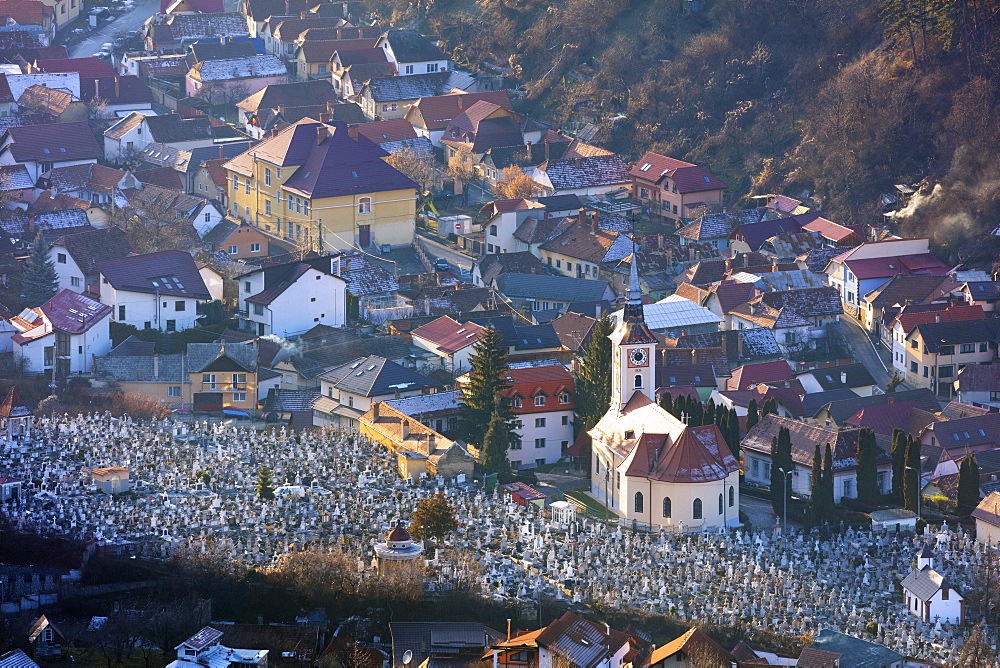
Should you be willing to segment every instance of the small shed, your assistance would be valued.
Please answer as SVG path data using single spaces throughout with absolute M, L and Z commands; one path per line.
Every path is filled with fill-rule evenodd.
M 22 488 L 22 480 L 12 477 L 0 477 L 0 502 L 17 501 L 21 499 Z
M 520 482 L 506 484 L 501 486 L 501 489 L 513 499 L 518 505 L 525 506 L 530 503 L 540 508 L 544 508 L 544 502 L 547 497 L 544 493 L 540 492 L 525 484 Z
M 93 469 L 89 472 L 99 490 L 107 494 L 117 494 L 127 492 L 131 489 L 129 477 L 130 473 L 129 469 L 121 467 L 114 466 Z
M 872 524 L 872 530 L 893 531 L 916 531 L 916 525 L 917 515 L 915 512 L 899 508 L 874 511 L 869 514 Z

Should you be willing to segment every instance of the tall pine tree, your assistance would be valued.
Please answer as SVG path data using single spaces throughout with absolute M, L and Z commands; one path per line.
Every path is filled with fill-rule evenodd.
M 959 479 L 957 497 L 957 512 L 960 517 L 968 517 L 980 502 L 980 478 L 979 467 L 974 454 L 969 454 L 962 460 L 959 471 Z
M 791 439 L 789 430 L 783 426 L 779 431 L 778 435 L 772 442 L 771 465 L 771 489 L 772 509 L 777 514 L 783 513 L 790 498 L 791 494 L 792 477 L 791 473 L 794 469 L 791 451 Z
M 746 431 L 749 432 L 759 421 L 760 417 L 758 409 L 758 405 L 755 398 L 751 398 L 748 405 L 748 411 L 746 419 Z
M 41 305 L 53 297 L 58 292 L 58 278 L 54 263 L 48 256 L 49 246 L 43 236 L 40 230 L 33 241 L 30 255 L 23 266 L 21 299 L 26 307 L 33 308 Z
M 508 447 L 510 443 L 510 434 L 508 425 L 499 414 L 494 414 L 489 421 L 487 429 L 479 453 L 479 462 L 486 473 L 497 473 L 501 483 L 509 481 L 511 472 L 510 465 L 507 457 Z
M 775 397 L 770 397 L 765 399 L 761 408 L 761 417 L 768 414 L 777 414 L 777 401 Z
M 877 469 L 877 455 L 878 451 L 875 434 L 870 428 L 863 428 L 858 435 L 856 461 L 857 459 L 857 497 L 859 501 L 872 506 L 878 505 L 880 501 L 880 492 L 878 488 Z
M 608 315 L 604 314 L 597 321 L 593 327 L 577 374 L 575 387 L 576 391 L 575 399 L 577 407 L 578 425 L 583 429 L 591 429 L 605 414 L 610 406 L 611 388 L 612 350 L 610 337 L 613 329 L 613 323 Z
M 822 521 L 825 523 L 833 523 L 835 519 L 834 484 L 833 465 L 833 451 L 829 442 L 825 446 L 823 466 L 822 483 L 822 500 L 821 504 L 824 514 Z
M 918 512 L 921 489 L 920 443 L 911 436 L 907 436 L 904 470 L 903 500 L 905 509 Z
M 901 429 L 897 428 L 893 430 L 891 451 L 892 457 L 892 491 L 893 503 L 898 504 L 903 504 L 903 487 L 906 453 L 907 444 L 905 432 Z
M 810 498 L 808 506 L 807 524 L 809 527 L 821 525 L 826 513 L 822 506 L 824 497 L 823 492 L 823 462 L 821 445 L 817 443 L 815 447 L 810 479 Z
M 667 412 L 673 414 L 673 400 L 672 396 L 670 392 L 664 392 L 660 399 L 660 406 Z
M 508 387 L 507 374 L 509 370 L 506 360 L 506 353 L 501 334 L 491 325 L 473 346 L 473 354 L 470 360 L 469 382 L 462 386 L 459 407 L 459 432 L 466 442 L 478 448 L 482 446 L 484 437 L 492 416 L 497 415 L 509 426 L 513 416 L 509 400 L 500 393 Z

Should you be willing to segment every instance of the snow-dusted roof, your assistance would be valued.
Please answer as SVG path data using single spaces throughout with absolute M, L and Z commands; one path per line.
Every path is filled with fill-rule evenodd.
M 650 328 L 655 330 L 689 326 L 719 323 L 723 321 L 719 316 L 691 301 L 677 295 L 671 295 L 656 303 L 643 305 L 644 319 Z M 616 323 L 621 321 L 623 311 L 619 310 L 612 315 Z
M 196 71 L 201 81 L 220 80 L 229 80 L 256 77 L 280 76 L 288 74 L 284 64 L 275 55 L 258 55 L 253 57 L 207 61 L 200 62 L 192 69 Z
M 386 401 L 385 404 L 409 416 L 442 411 L 457 410 L 459 403 L 459 390 L 441 392 Z

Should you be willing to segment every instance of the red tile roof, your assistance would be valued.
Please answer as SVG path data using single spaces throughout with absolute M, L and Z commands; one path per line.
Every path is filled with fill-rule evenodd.
M 842 243 L 850 241 L 860 243 L 864 240 L 855 231 L 847 227 L 833 222 L 821 217 L 817 217 L 812 221 L 802 226 L 802 230 L 819 233 L 822 237 L 836 243 Z
M 744 365 L 733 370 L 733 374 L 728 383 L 728 390 L 745 390 L 756 384 L 790 380 L 794 379 L 794 371 L 790 363 L 784 359 L 775 361 Z
M 73 334 L 80 334 L 89 330 L 102 320 L 110 315 L 112 307 L 93 300 L 81 294 L 65 288 L 42 305 L 30 310 L 38 317 L 30 322 L 22 318 L 15 319 L 15 325 L 20 331 L 11 338 L 16 344 L 23 344 L 57 331 Z
M 428 130 L 443 130 L 453 119 L 478 101 L 488 101 L 508 110 L 514 110 L 506 91 L 495 91 L 493 92 L 453 94 L 447 95 L 425 97 L 418 100 L 407 113 L 407 120 L 419 122 L 420 126 Z
M 39 71 L 49 73 L 78 72 L 82 82 L 85 78 L 114 77 L 116 73 L 113 67 L 98 57 L 75 58 L 36 60 L 34 65 Z
M 352 127 L 352 132 L 365 137 L 377 144 L 416 138 L 417 135 L 412 125 L 404 119 L 396 119 L 366 123 Z
M 0 16 L 8 16 L 17 23 L 23 25 L 45 25 L 52 19 L 53 8 L 37 0 L 0 0 Z
M 694 164 L 675 159 L 652 152 L 647 152 L 628 173 L 634 178 L 659 184 L 663 179 L 669 177 L 677 187 L 679 193 L 692 193 L 723 189 L 729 187 L 726 183 L 706 170 Z
M 522 407 L 512 409 L 517 414 L 525 414 L 545 412 L 556 410 L 574 410 L 575 404 L 573 396 L 574 382 L 572 375 L 562 365 L 551 365 L 553 366 L 517 368 L 508 370 L 506 376 L 511 386 L 501 393 L 508 398 L 518 395 L 522 398 Z M 533 398 L 540 394 L 544 394 L 546 403 L 542 406 L 536 406 Z M 569 403 L 559 403 L 558 395 L 564 393 L 569 395 Z
M 903 311 L 896 319 L 906 335 L 918 325 L 940 322 L 949 322 L 984 319 L 986 315 L 981 305 L 976 304 L 972 305 L 952 305 L 942 310 L 909 312 Z
M 486 329 L 486 328 L 471 322 L 463 324 L 458 322 L 447 316 L 443 316 L 435 320 L 419 327 L 412 331 L 410 335 L 419 337 L 429 341 L 445 352 L 453 353 L 475 343 Z
M 938 276 L 946 276 L 952 269 L 931 253 L 910 255 L 860 259 L 853 260 L 848 258 L 845 263 L 850 270 L 861 280 L 872 278 L 887 278 L 900 274 L 926 274 Z

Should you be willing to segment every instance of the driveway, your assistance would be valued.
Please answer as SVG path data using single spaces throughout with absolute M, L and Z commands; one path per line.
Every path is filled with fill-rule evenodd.
M 740 495 L 740 509 L 747 515 L 752 526 L 755 531 L 759 530 L 768 531 L 773 529 L 775 525 L 776 517 L 772 510 L 770 501 L 757 498 L 746 495 Z
M 845 314 L 840 319 L 841 331 L 853 353 L 854 359 L 864 365 L 871 374 L 879 388 L 883 388 L 888 382 L 892 375 L 891 367 L 886 365 L 889 357 L 889 352 L 885 351 L 885 361 L 882 356 L 882 347 L 872 342 L 867 333 L 851 316 Z M 900 386 L 900 390 L 907 389 Z

